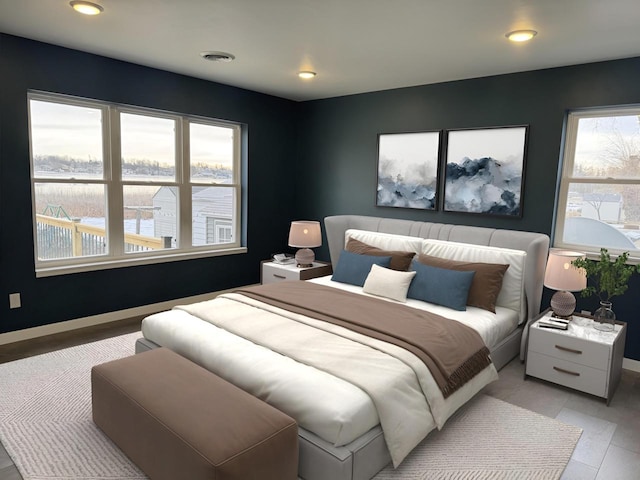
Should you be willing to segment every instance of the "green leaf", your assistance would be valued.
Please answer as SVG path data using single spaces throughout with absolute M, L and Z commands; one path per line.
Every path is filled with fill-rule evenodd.
M 626 265 L 630 252 L 624 252 L 612 261 L 607 249 L 601 248 L 600 255 L 600 259 L 596 261 L 584 258 L 576 259 L 572 263 L 575 267 L 584 269 L 588 278 L 592 281 L 591 285 L 582 290 L 581 295 L 586 297 L 597 294 L 601 301 L 609 301 L 611 297 L 622 295 L 628 288 L 628 281 L 634 272 L 640 272 L 640 265 Z

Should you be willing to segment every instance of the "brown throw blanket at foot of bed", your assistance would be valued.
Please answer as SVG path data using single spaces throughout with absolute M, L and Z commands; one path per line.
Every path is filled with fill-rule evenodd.
M 308 282 L 300 281 L 277 283 L 239 289 L 235 292 L 277 307 L 313 318 L 329 322 L 389 343 L 402 347 L 416 355 L 428 367 L 445 399 L 491 363 L 488 350 L 479 334 L 471 328 L 459 322 L 444 318 L 438 315 L 399 304 L 386 301 Z

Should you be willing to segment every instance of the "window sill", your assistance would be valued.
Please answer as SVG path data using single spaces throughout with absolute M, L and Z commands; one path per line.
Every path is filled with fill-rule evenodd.
M 550 248 L 566 250 L 583 253 L 588 259 L 597 261 L 600 260 L 600 248 L 588 245 L 584 245 L 556 242 Z M 621 249 L 606 247 L 612 259 L 614 259 L 624 252 L 628 252 L 629 256 L 626 263 L 632 265 L 640 264 L 640 251 L 631 249 Z
M 228 249 L 174 253 L 155 256 L 117 259 L 89 262 L 79 264 L 36 268 L 36 278 L 40 278 L 61 275 L 118 268 L 155 264 L 194 259 L 247 253 L 247 247 L 234 247 Z

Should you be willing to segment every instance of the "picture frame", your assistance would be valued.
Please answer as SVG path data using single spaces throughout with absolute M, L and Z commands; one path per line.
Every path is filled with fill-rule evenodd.
M 422 132 L 383 133 L 378 135 L 377 181 L 376 200 L 376 206 L 430 210 L 437 210 L 439 201 L 439 165 L 442 131 L 424 131 Z
M 443 210 L 447 212 L 458 212 L 520 218 L 522 216 L 527 144 L 529 125 L 524 125 L 511 126 L 447 130 L 447 146 L 444 179 Z

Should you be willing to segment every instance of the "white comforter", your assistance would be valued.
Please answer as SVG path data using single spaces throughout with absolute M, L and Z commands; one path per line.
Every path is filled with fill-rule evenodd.
M 181 307 L 146 318 L 143 323 L 143 335 L 151 341 L 170 348 L 200 364 L 292 416 L 303 427 L 335 445 L 345 445 L 380 423 L 395 467 L 434 428 L 441 428 L 449 416 L 485 385 L 498 377 L 495 368 L 490 366 L 445 400 L 426 366 L 412 354 L 403 349 L 340 327 L 279 309 L 238 294 L 225 294 L 213 300 Z

